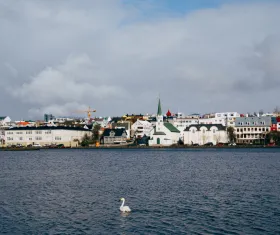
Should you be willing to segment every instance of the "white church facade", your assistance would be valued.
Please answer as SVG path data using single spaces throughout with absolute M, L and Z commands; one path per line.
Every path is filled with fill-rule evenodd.
M 201 124 L 197 125 L 192 125 L 188 127 L 184 130 L 184 144 L 186 145 L 190 145 L 194 144 L 203 145 L 210 142 L 214 145 L 215 145 L 219 143 L 228 143 L 228 137 L 226 129 L 226 127 L 221 124 Z
M 158 109 L 156 118 L 156 122 L 155 126 L 150 133 L 149 147 L 150 146 L 169 146 L 175 144 L 177 144 L 180 138 L 180 132 L 173 124 L 166 122 L 163 121 L 163 117 L 161 107 L 161 103 L 159 99 L 158 105 Z

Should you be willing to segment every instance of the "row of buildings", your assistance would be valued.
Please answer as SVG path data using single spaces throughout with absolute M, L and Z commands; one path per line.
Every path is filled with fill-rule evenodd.
M 198 114 L 184 115 L 180 113 L 173 114 L 169 111 L 165 114 L 163 114 L 160 101 L 159 99 L 156 115 L 125 115 L 122 117 L 93 118 L 89 120 L 84 119 L 62 118 L 56 118 L 52 116 L 44 116 L 45 120 L 41 122 L 27 121 L 13 121 L 7 116 L 0 117 L 0 128 L 1 126 L 0 138 L 2 146 L 21 144 L 21 145 L 38 144 L 42 145 L 59 144 L 70 147 L 78 147 L 85 135 L 91 136 L 94 126 L 98 124 L 101 127 L 99 132 L 100 136 L 99 140 L 101 144 L 124 144 L 130 141 L 145 139 L 144 142 L 153 147 L 158 145 L 167 146 L 180 143 L 187 145 L 203 145 L 209 143 L 215 145 L 219 143 L 229 143 L 230 139 L 227 130 L 230 126 L 234 131 L 235 139 L 236 144 L 251 144 L 263 141 L 268 133 L 273 132 L 280 132 L 280 118 L 277 114 L 265 114 L 245 115 L 234 112 L 230 112 L 201 115 Z

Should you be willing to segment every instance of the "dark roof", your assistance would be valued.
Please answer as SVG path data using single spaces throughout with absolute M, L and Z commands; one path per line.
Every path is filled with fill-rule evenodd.
M 102 136 L 110 136 L 111 131 L 115 132 L 115 135 L 113 136 L 122 136 L 124 132 L 125 134 L 126 132 L 124 128 L 120 128 L 122 129 L 105 129 Z
M 129 128 L 129 124 L 131 123 L 126 122 L 122 123 L 122 122 L 118 123 L 113 123 L 112 126 L 114 128 L 118 127 L 122 127 L 126 129 L 127 131 Z
M 90 131 L 90 129 L 86 129 L 81 127 L 77 127 L 61 126 L 42 126 L 34 127 L 27 126 L 23 127 L 13 127 L 7 130 L 13 131 L 14 130 L 36 130 L 34 131 L 39 130 L 69 130 L 86 131 Z
M 112 117 L 111 122 L 111 123 L 115 122 L 115 123 L 123 119 L 120 117 Z
M 2 116 L 1 115 L 0 120 L 4 120 L 7 116 Z
M 196 127 L 199 131 L 201 127 L 206 127 L 208 131 L 209 130 L 210 130 L 211 127 L 217 127 L 219 131 L 220 130 L 226 130 L 226 127 L 221 124 L 200 124 L 196 125 L 191 125 L 188 127 L 186 127 L 184 131 L 190 131 L 188 130 L 192 127 Z
M 164 126 L 170 131 L 173 132 L 180 133 L 180 132 L 175 126 L 170 123 L 164 122 Z

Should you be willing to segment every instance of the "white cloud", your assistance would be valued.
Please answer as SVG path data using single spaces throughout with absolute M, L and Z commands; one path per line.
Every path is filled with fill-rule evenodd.
M 140 112 L 144 113 L 156 110 L 156 96 L 160 91 L 164 107 L 185 112 L 201 111 L 235 111 L 255 110 L 262 108 L 272 109 L 280 98 L 278 90 L 280 86 L 280 73 L 278 64 L 280 57 L 280 30 L 278 24 L 280 20 L 280 3 L 256 3 L 224 5 L 216 9 L 198 10 L 188 14 L 169 17 L 166 13 L 161 17 L 145 19 L 141 16 L 141 10 L 122 4 L 118 1 L 65 1 L 57 2 L 25 0 L 16 5 L 0 0 L 0 26 L 4 31 L 0 51 L 8 57 L 0 60 L 0 64 L 9 61 L 10 65 L 18 72 L 18 82 L 9 84 L 9 93 L 34 114 L 39 110 L 59 113 L 59 106 L 66 113 L 71 109 L 66 106 L 74 104 L 87 106 L 93 104 L 98 110 L 98 115 L 109 115 Z

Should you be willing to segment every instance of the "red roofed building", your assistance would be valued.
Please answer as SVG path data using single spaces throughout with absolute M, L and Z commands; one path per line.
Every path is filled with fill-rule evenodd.
M 170 117 L 172 115 L 169 109 L 168 112 L 166 114 L 167 117 Z

